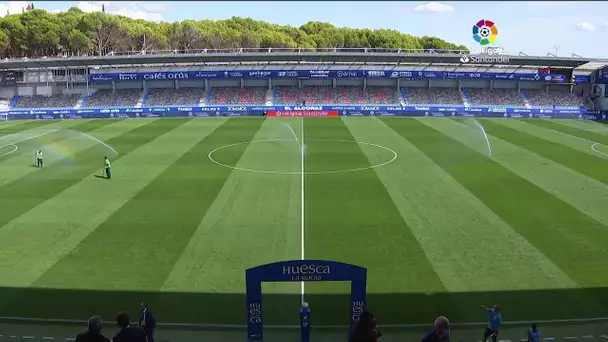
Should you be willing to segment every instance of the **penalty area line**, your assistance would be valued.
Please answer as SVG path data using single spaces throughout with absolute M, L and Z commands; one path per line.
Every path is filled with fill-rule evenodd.
M 0 156 L 5 156 L 13 153 L 17 151 L 19 148 L 16 144 L 29 140 L 55 132 L 59 131 L 57 130 L 51 130 L 29 137 L 0 146 L 0 148 L 9 147 L 13 146 L 13 150 L 10 151 L 3 154 L 0 154 Z

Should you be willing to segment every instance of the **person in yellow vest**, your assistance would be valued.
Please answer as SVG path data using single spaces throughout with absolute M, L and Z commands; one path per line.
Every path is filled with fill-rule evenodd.
M 38 150 L 36 153 L 36 167 L 41 168 L 43 167 L 43 155 L 41 150 Z
M 107 179 L 111 179 L 112 178 L 111 173 L 111 165 L 109 159 L 106 157 L 104 157 L 104 165 L 106 177 Z

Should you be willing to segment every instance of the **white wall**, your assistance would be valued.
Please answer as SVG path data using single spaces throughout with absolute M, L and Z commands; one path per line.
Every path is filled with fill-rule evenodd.
M 240 80 L 238 79 L 210 79 L 209 82 L 209 86 L 212 87 L 240 87 Z
M 151 81 L 146 81 L 146 86 L 148 89 L 153 88 L 173 89 L 174 89 L 175 85 L 173 81 L 171 80 L 167 81 L 167 80 L 155 80 Z
M 367 82 L 367 86 L 370 87 L 389 87 L 396 88 L 397 86 L 397 80 L 395 79 L 368 79 Z
M 517 89 L 517 81 L 494 81 L 494 88 L 497 89 Z
M 332 87 L 332 79 L 307 79 L 302 81 L 302 86 L 305 87 Z
M 18 95 L 23 96 L 32 96 L 33 94 L 34 89 L 33 87 L 21 86 L 19 87 L 18 88 Z
M 336 84 L 338 86 L 349 86 L 361 88 L 363 87 L 363 79 L 337 79 Z M 368 80 L 368 84 L 369 86 L 369 82 Z
M 142 89 L 143 92 L 143 83 L 138 81 L 133 81 L 131 82 L 120 82 L 116 83 L 116 89 Z
M 267 88 L 268 86 L 268 80 L 266 79 L 245 79 L 244 82 L 244 86 L 247 87 L 263 87 Z
M 16 93 L 17 89 L 14 87 L 4 87 L 0 88 L 0 98 L 3 99 L 12 99 Z
M 281 87 L 285 86 L 286 87 L 297 87 L 298 85 L 298 80 L 296 79 L 272 79 L 272 86 L 275 87 L 281 86 Z
M 52 95 L 52 86 L 37 86 L 36 89 L 36 95 L 41 96 L 48 96 Z
M 431 86 L 431 87 L 444 88 L 458 88 L 458 81 L 456 80 L 442 80 L 438 81 L 436 80 L 430 82 Z M 416 81 L 419 82 L 425 82 L 425 87 L 429 87 L 428 86 L 425 81 Z
M 181 88 L 203 88 L 205 87 L 205 83 L 204 80 L 180 80 L 178 83 L 178 87 Z
M 461 87 L 466 88 L 489 88 L 490 86 L 490 81 L 488 80 L 462 80 L 461 83 Z

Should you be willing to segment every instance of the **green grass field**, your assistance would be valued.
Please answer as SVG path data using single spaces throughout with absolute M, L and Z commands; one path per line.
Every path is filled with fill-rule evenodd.
M 608 317 L 608 126 L 598 123 L 575 121 L 480 119 L 491 143 L 491 157 L 483 134 L 470 119 L 362 118 L 271 118 L 147 119 L 14 122 L 0 123 L 0 316 L 81 319 L 97 313 L 109 318 L 122 309 L 136 314 L 140 299 L 148 301 L 161 322 L 245 324 L 244 269 L 271 262 L 301 258 L 303 245 L 306 259 L 336 260 L 368 267 L 368 304 L 381 324 L 428 324 L 441 313 L 455 322 L 480 322 L 486 318 L 479 304 L 502 304 L 505 321 L 599 317 Z M 315 325 L 348 323 L 348 283 L 306 283 L 306 297 L 315 314 Z M 300 283 L 264 285 L 264 308 L 266 324 L 296 324 L 300 297 Z M 112 158 L 113 180 L 100 178 L 104 154 Z M 45 151 L 45 168 L 33 168 L 35 149 Z M 302 173 L 301 142 L 304 146 L 304 178 Z M 304 217 L 304 242 L 302 238 L 302 213 Z

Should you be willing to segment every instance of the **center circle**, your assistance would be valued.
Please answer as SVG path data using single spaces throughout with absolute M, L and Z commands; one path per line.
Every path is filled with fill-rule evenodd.
M 226 150 L 232 147 L 249 144 L 258 143 L 264 143 L 276 145 L 278 143 L 286 145 L 281 148 L 288 148 L 287 144 L 292 144 L 293 153 L 304 154 L 304 158 L 309 153 L 306 142 L 319 142 L 331 144 L 355 144 L 369 146 L 380 150 L 388 156 L 383 161 L 376 164 L 362 167 L 356 167 L 340 169 L 320 170 L 304 170 L 304 174 L 328 174 L 345 173 L 361 171 L 377 168 L 391 163 L 397 159 L 398 155 L 395 151 L 387 147 L 381 145 L 360 141 L 336 139 L 329 139 L 307 138 L 304 144 L 303 151 L 299 141 L 294 139 L 272 139 L 254 140 L 245 142 L 241 142 L 227 145 L 214 149 L 208 153 L 208 158 L 217 165 L 236 170 L 257 173 L 294 175 L 301 174 L 301 170 L 271 170 L 259 168 L 240 167 L 236 165 L 230 165 L 219 161 L 213 156 L 221 153 L 222 150 Z M 295 144 L 298 144 L 296 148 Z
M 12 154 L 18 150 L 18 146 L 14 144 L 7 144 L 9 145 L 0 146 L 0 157 Z

